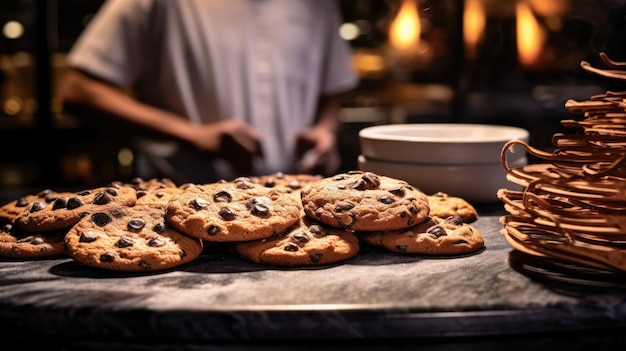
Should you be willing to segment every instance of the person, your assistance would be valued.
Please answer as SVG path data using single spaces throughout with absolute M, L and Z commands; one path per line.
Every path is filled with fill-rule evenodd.
M 291 173 L 332 174 L 340 165 L 337 138 L 340 106 L 336 95 L 354 88 L 359 80 L 351 64 L 351 46 L 337 34 L 342 14 L 336 0 L 196 0 L 174 1 L 146 0 L 106 0 L 67 54 L 68 71 L 63 79 L 61 94 L 65 107 L 70 110 L 95 112 L 116 118 L 143 131 L 132 136 L 139 161 L 137 175 L 144 178 L 167 177 L 179 183 L 201 183 L 243 176 L 271 174 L 276 172 Z

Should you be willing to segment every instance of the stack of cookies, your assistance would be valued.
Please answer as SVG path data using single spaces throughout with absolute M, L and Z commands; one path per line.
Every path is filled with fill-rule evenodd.
M 503 149 L 502 160 L 509 181 L 524 188 L 521 192 L 502 188 L 498 193 L 509 215 L 502 217 L 503 228 L 502 233 L 513 247 L 521 251 L 535 256 L 552 258 L 584 266 L 622 272 L 626 271 L 626 92 L 609 92 L 594 96 L 586 101 L 567 101 L 565 106 L 575 119 L 566 119 L 561 122 L 564 127 L 571 128 L 575 132 L 555 134 L 552 139 L 555 150 L 551 152 L 538 150 L 518 141 L 508 143 Z M 522 146 L 531 154 L 545 161 L 521 167 L 508 167 L 505 149 L 518 145 Z M 591 72 L 626 80 L 626 63 L 617 63 L 602 55 L 604 62 L 611 66 L 611 70 L 595 69 L 583 61 L 582 67 Z
M 66 255 L 85 265 L 116 271 L 153 271 L 169 269 L 196 260 L 206 246 L 227 247 L 229 253 L 252 262 L 289 267 L 332 264 L 347 260 L 359 254 L 361 242 L 402 253 L 447 255 L 471 253 L 484 247 L 482 235 L 468 223 L 477 219 L 477 211 L 463 199 L 442 194 L 426 195 L 404 181 L 368 172 L 352 171 L 325 178 L 318 176 L 280 173 L 259 177 L 246 177 L 206 184 L 186 184 L 179 186 L 167 179 L 135 180 L 129 184 L 116 183 L 100 188 L 77 193 L 58 193 L 50 190 L 18 199 L 0 207 L 0 218 L 5 224 L 0 235 L 0 257 L 33 258 Z
M 28 195 L 0 207 L 0 220 L 4 223 L 0 235 L 0 257 L 17 258 L 42 258 L 66 255 L 89 266 L 118 271 L 153 271 L 171 268 L 194 260 L 201 254 L 203 247 L 200 240 L 187 236 L 173 229 L 164 221 L 165 205 L 173 194 L 181 190 L 168 180 L 155 180 L 145 181 L 138 179 L 131 184 L 113 183 L 105 187 L 76 192 L 58 192 L 47 190 L 35 195 Z

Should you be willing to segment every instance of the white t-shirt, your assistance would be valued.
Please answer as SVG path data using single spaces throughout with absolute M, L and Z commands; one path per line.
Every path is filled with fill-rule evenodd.
M 350 46 L 337 35 L 342 15 L 335 0 L 108 0 L 90 23 L 68 55 L 68 64 L 123 88 L 132 90 L 138 100 L 177 113 L 196 123 L 201 123 L 230 118 L 241 118 L 257 128 L 263 136 L 263 158 L 255 161 L 255 173 L 293 172 L 295 134 L 313 124 L 319 94 L 333 94 L 353 88 L 358 79 L 350 63 Z M 185 181 L 200 181 L 212 178 L 227 178 L 231 175 L 224 165 L 216 165 L 217 174 L 203 174 L 212 171 L 206 155 L 195 154 L 174 142 L 142 140 L 138 145 L 140 149 L 152 156 L 162 171 L 198 175 L 197 179 L 173 178 Z

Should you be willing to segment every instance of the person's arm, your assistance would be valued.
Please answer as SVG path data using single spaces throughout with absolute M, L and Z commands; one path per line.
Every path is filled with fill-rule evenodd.
M 224 137 L 229 136 L 233 141 L 251 154 L 258 153 L 260 136 L 254 129 L 238 119 L 231 119 L 204 125 L 195 125 L 185 118 L 165 110 L 151 106 L 136 100 L 118 88 L 73 69 L 70 69 L 64 78 L 61 95 L 66 107 L 90 110 L 120 119 L 150 131 L 186 142 L 203 151 L 217 153 L 221 152 Z

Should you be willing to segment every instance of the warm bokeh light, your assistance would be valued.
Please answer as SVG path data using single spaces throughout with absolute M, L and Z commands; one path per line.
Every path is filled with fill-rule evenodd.
M 516 5 L 516 32 L 518 55 L 520 63 L 525 66 L 531 66 L 537 62 L 542 50 L 546 35 L 545 31 L 541 28 L 530 7 L 527 3 L 519 1 Z
M 486 17 L 484 5 L 481 0 L 465 0 L 465 6 L 463 16 L 463 33 L 466 50 L 466 54 L 468 58 L 473 59 L 477 57 L 477 48 L 483 37 L 486 23 Z
M 118 162 L 121 166 L 129 166 L 133 164 L 134 160 L 134 154 L 132 150 L 128 148 L 125 147 L 120 149 L 119 148 L 117 156 Z
M 19 22 L 15 21 L 9 21 L 4 24 L 4 25 L 2 29 L 3 35 L 7 38 L 12 39 L 16 39 L 20 38 L 23 34 L 24 33 L 24 29 L 23 25 Z
M 396 17 L 391 24 L 389 31 L 391 45 L 398 49 L 403 50 L 415 46 L 419 42 L 421 33 L 421 26 L 419 18 L 417 4 L 415 0 L 403 0 L 400 8 Z
M 345 23 L 340 26 L 339 30 L 339 34 L 341 38 L 348 41 L 356 39 L 360 34 L 360 32 L 359 28 L 356 24 L 352 23 Z

